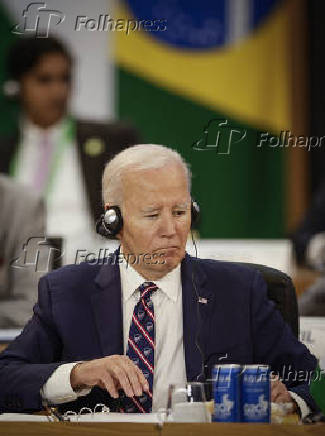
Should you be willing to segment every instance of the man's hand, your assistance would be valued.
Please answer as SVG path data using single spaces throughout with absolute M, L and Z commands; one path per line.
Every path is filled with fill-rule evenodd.
M 122 388 L 128 397 L 141 396 L 144 391 L 149 392 L 149 385 L 142 372 L 127 356 L 117 355 L 112 355 L 107 357 L 84 362 L 78 364 L 71 370 L 70 381 L 71 385 L 74 390 L 82 388 L 97 386 L 107 390 L 113 398 L 118 398 L 118 390 Z
M 271 381 L 271 401 L 277 403 L 291 403 L 293 407 L 293 411 L 295 411 L 297 407 L 296 403 L 292 398 L 286 387 L 280 380 L 278 377 L 274 377 Z

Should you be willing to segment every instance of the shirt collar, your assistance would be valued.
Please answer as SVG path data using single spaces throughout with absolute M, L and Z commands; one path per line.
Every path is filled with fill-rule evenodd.
M 148 280 L 139 274 L 134 268 L 123 259 L 123 261 L 119 263 L 120 270 L 123 299 L 124 303 L 130 298 L 141 284 Z M 179 265 L 159 280 L 155 280 L 154 282 L 160 290 L 166 294 L 172 301 L 176 302 L 181 289 L 181 268 L 179 263 Z
M 25 116 L 22 120 L 22 123 L 24 135 L 24 140 L 31 141 L 36 141 L 40 138 L 46 134 L 50 138 L 54 140 L 59 136 L 66 122 L 66 118 L 64 117 L 56 123 L 45 129 L 41 128 L 35 124 L 29 119 Z

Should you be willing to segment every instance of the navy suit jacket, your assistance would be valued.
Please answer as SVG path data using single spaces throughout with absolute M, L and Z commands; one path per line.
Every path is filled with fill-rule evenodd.
M 219 363 L 268 364 L 283 377 L 284 368 L 288 373 L 286 383 L 289 389 L 299 394 L 313 410 L 317 408 L 309 392 L 308 383 L 297 382 L 295 371 L 300 371 L 300 378 L 316 368 L 316 359 L 294 336 L 273 303 L 267 299 L 266 284 L 260 274 L 252 269 L 226 262 L 196 259 L 186 255 L 181 264 L 184 346 L 187 380 L 196 380 L 202 371 L 202 359 L 204 361 L 206 377 L 210 375 L 213 365 Z M 57 367 L 63 363 L 93 359 L 115 354 L 123 354 L 123 328 L 119 264 L 94 265 L 83 263 L 64 267 L 41 278 L 39 285 L 39 299 L 34 308 L 34 315 L 21 334 L 0 356 L 0 410 L 9 412 L 38 410 L 42 408 L 40 389 Z M 62 410 L 79 408 L 85 405 L 92 407 L 99 402 L 104 402 L 114 409 L 114 402 L 107 392 L 95 386 L 89 394 L 71 403 L 60 406 Z M 207 300 L 206 304 L 199 302 L 193 288 L 193 278 L 200 297 Z

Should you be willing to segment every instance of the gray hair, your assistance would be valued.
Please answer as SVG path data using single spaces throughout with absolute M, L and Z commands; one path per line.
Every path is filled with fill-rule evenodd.
M 153 144 L 140 144 L 127 148 L 119 153 L 106 164 L 103 175 L 102 182 L 102 192 L 103 202 L 121 206 L 122 202 L 122 176 L 128 170 L 133 169 L 137 170 L 148 169 L 155 169 L 164 167 L 169 164 L 179 164 L 183 169 L 188 181 L 188 188 L 190 193 L 191 185 L 191 172 L 187 164 L 179 153 L 165 146 Z

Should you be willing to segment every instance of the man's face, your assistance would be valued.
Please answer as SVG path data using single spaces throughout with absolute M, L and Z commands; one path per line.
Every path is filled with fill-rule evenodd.
M 130 254 L 129 260 L 135 259 L 131 255 L 136 256 L 137 261 L 133 266 L 144 278 L 152 280 L 161 278 L 178 265 L 185 255 L 185 247 L 191 223 L 191 201 L 186 176 L 183 168 L 176 163 L 159 169 L 137 170 L 131 170 L 123 178 L 123 228 L 120 234 L 124 255 Z
M 37 64 L 23 76 L 20 83 L 21 87 L 20 96 L 24 110 L 28 117 L 36 124 L 44 128 L 48 127 L 60 120 L 65 113 L 70 90 L 70 74 L 71 74 L 69 61 L 60 53 L 55 53 L 42 56 Z

